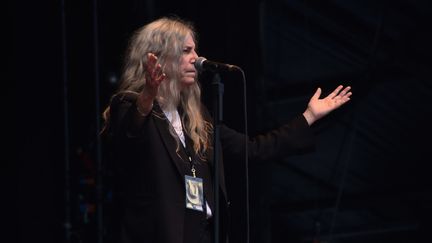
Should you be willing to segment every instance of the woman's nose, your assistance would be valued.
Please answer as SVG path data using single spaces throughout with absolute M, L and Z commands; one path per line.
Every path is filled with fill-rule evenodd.
M 193 56 L 193 60 L 195 63 L 195 61 L 198 57 L 198 55 L 194 50 L 192 54 Z

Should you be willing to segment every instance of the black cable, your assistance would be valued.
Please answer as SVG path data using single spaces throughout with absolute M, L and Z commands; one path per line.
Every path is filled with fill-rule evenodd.
M 249 243 L 250 235 L 250 225 L 249 220 L 250 222 L 249 213 L 250 215 L 249 208 L 249 185 L 248 154 L 248 144 L 249 140 L 248 136 L 247 107 L 247 97 L 246 80 L 244 71 L 241 68 L 237 67 L 237 69 L 241 72 L 242 76 L 243 86 L 243 98 L 244 108 L 243 106 L 244 112 L 244 126 L 245 132 L 244 130 L 245 136 L 245 171 L 246 193 L 246 243 Z
M 101 137 L 99 136 L 101 128 L 100 96 L 100 83 L 99 70 L 100 72 L 99 63 L 99 41 L 98 30 L 99 32 L 98 23 L 98 7 L 97 0 L 93 0 L 93 34 L 94 56 L 95 99 L 95 103 L 96 125 L 95 129 L 96 141 L 96 156 L 95 154 L 97 172 L 96 175 L 96 188 L 97 210 L 97 219 L 96 223 L 97 227 L 97 243 L 103 243 L 103 203 L 102 168 L 102 164 Z

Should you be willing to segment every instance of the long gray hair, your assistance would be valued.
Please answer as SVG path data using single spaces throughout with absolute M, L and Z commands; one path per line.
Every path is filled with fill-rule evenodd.
M 158 62 L 166 76 L 165 80 L 161 82 L 156 99 L 163 108 L 171 110 L 181 107 L 183 111 L 181 118 L 186 134 L 192 139 L 194 150 L 202 159 L 204 154 L 209 148 L 211 143 L 209 134 L 212 132 L 212 125 L 203 118 L 201 106 L 201 91 L 198 82 L 186 87 L 181 86 L 179 66 L 183 51 L 185 39 L 189 33 L 196 43 L 196 34 L 192 24 L 177 18 L 169 18 L 165 17 L 154 21 L 142 27 L 136 31 L 131 39 L 127 52 L 124 69 L 121 80 L 121 84 L 118 92 L 132 92 L 139 93 L 145 88 L 146 76 L 147 54 L 151 52 L 155 54 L 158 58 Z M 109 117 L 109 106 L 104 112 L 104 118 L 107 124 Z M 170 129 L 171 134 L 176 138 L 175 131 Z

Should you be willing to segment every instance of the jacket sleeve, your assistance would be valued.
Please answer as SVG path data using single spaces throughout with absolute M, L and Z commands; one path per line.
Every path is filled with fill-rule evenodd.
M 123 92 L 118 94 L 117 94 L 111 99 L 110 108 L 110 121 L 111 131 L 114 136 L 121 139 L 128 138 L 132 138 L 136 137 L 140 135 L 139 130 L 134 123 L 134 117 L 136 110 L 136 101 L 138 94 L 130 92 Z
M 224 125 L 221 126 L 220 131 L 220 136 L 223 149 L 225 153 L 238 157 L 244 157 L 246 148 L 245 143 L 246 139 L 248 142 L 248 156 L 250 160 L 265 160 L 283 157 L 292 154 L 305 152 L 314 148 L 315 142 L 314 135 L 305 118 L 301 115 L 299 115 L 286 124 L 281 126 L 278 128 L 254 137 L 250 138 Z

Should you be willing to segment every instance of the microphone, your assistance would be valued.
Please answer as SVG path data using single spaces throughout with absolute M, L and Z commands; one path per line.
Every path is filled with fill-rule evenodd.
M 231 71 L 237 69 L 239 69 L 239 67 L 234 65 L 221 63 L 216 62 L 207 60 L 205 57 L 198 57 L 195 62 L 194 65 L 196 69 L 200 72 L 206 70 L 214 72 L 225 71 Z

